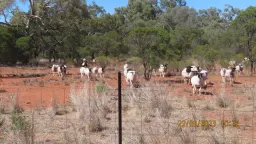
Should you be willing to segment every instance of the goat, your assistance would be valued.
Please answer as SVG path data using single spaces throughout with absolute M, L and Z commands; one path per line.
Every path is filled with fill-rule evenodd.
M 83 60 L 82 67 L 88 67 L 88 63 L 86 59 L 84 58 Z
M 58 75 L 58 69 L 59 65 L 55 64 L 53 64 L 51 69 L 52 69 L 53 76 L 57 73 Z
M 229 67 L 228 69 L 224 68 L 223 67 L 220 71 L 220 74 L 222 78 L 222 81 L 225 82 L 226 82 L 226 78 L 228 77 L 230 82 L 230 84 L 234 82 L 235 73 L 235 69 L 237 68 L 233 68 Z
M 247 57 L 246 57 L 242 60 L 244 61 L 248 61 L 251 60 Z
M 204 85 L 207 85 L 208 73 L 208 71 L 204 70 L 202 70 L 198 73 L 201 73 L 204 81 Z
M 165 77 L 165 74 L 167 70 L 167 64 L 160 64 L 160 68 L 158 70 L 160 74 L 160 78 L 161 76 Z
M 98 75 L 97 74 L 101 75 L 100 76 L 100 77 L 104 77 L 104 68 L 100 67 L 99 68 L 95 67 L 92 68 L 92 73 L 97 75 L 96 76 L 97 78 Z
M 198 71 L 199 73 L 200 69 L 201 68 L 194 66 L 188 66 L 182 70 L 181 74 L 184 78 L 184 81 L 185 83 L 189 83 L 191 78 L 192 78 L 192 76 L 196 75 Z
M 104 77 L 104 68 L 100 67 L 99 69 L 98 67 L 98 74 L 101 76 L 99 77 Z
M 125 78 L 126 76 L 127 71 L 125 70 L 128 70 L 128 64 L 126 64 L 122 67 L 124 67 L 124 74 Z
M 126 72 L 126 78 L 125 78 L 128 85 L 130 85 L 130 87 L 133 87 L 133 83 L 135 80 L 135 71 L 129 70 Z
M 133 83 L 135 80 L 135 71 L 131 69 L 128 68 L 128 64 L 125 64 L 124 67 L 124 73 L 125 79 L 128 85 L 130 85 L 130 87 L 133 87 Z
M 80 70 L 81 78 L 85 75 L 87 75 L 88 79 L 89 81 L 90 79 L 90 75 L 91 69 L 90 69 L 86 67 L 81 67 Z
M 235 68 L 236 61 L 230 61 L 229 64 L 229 66 L 233 68 L 234 66 Z
M 198 86 L 199 88 L 199 95 L 201 93 L 201 89 L 203 86 L 204 82 L 203 73 L 199 73 L 196 75 L 192 76 L 191 81 L 193 92 L 194 95 Z
M 240 76 L 243 71 L 243 66 L 244 65 L 240 64 L 235 67 L 237 75 Z
M 58 75 L 63 78 L 66 73 L 67 66 L 65 65 L 60 65 L 58 68 Z
M 96 68 L 98 67 L 93 67 L 91 71 L 92 71 L 93 74 L 96 74 L 98 69 Z

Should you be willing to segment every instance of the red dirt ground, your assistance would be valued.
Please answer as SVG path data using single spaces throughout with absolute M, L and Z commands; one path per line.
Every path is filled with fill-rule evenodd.
M 52 76 L 50 68 L 29 68 L 5 67 L 1 67 L 0 74 L 3 76 L 7 74 L 30 73 L 48 73 L 46 76 L 29 78 L 0 78 L 0 88 L 6 90 L 6 92 L 1 92 L 0 94 L 5 94 L 12 93 L 16 94 L 18 103 L 26 109 L 32 108 L 40 105 L 44 107 L 50 107 L 52 103 L 53 99 L 62 104 L 68 101 L 69 94 L 71 85 L 75 85 L 75 87 L 80 88 L 84 88 L 83 85 L 84 84 L 81 80 L 79 72 L 79 68 L 72 68 L 68 69 L 68 74 L 64 80 L 57 76 Z M 181 83 L 173 83 L 176 81 L 180 81 L 183 79 L 179 76 L 174 76 L 170 77 L 164 77 L 166 78 L 154 77 L 152 79 L 153 81 L 157 81 L 161 83 L 165 83 L 165 87 L 166 86 L 171 88 L 174 84 L 179 96 L 184 96 L 188 98 L 205 99 L 213 99 L 213 96 L 197 95 L 192 95 L 192 90 L 191 86 Z M 220 76 L 211 76 L 210 74 L 208 82 L 212 83 L 214 85 L 209 85 L 205 91 L 207 92 L 206 94 L 210 95 L 215 94 L 220 91 L 221 85 L 221 80 Z M 117 89 L 117 71 L 116 74 L 112 71 L 105 74 L 104 80 L 109 87 Z M 252 85 L 256 79 L 256 77 L 241 76 L 236 79 L 236 85 Z M 227 84 L 226 83 L 225 92 L 230 92 L 233 87 Z M 232 97 L 240 101 L 244 101 L 246 97 L 234 96 Z M 85 83 L 89 83 L 94 86 L 96 82 L 93 80 L 88 82 L 87 77 L 83 79 L 85 79 Z M 122 83 L 123 87 L 127 87 L 127 86 L 122 75 Z M 141 76 L 138 78 L 141 83 L 145 82 Z
M 69 99 L 69 95 L 71 86 L 73 86 L 79 89 L 85 88 L 83 84 L 89 83 L 90 86 L 94 87 L 97 82 L 93 80 L 89 82 L 86 77 L 83 83 L 79 73 L 79 68 L 72 68 L 68 69 L 68 74 L 63 81 L 59 76 L 52 76 L 50 68 L 34 68 L 0 67 L 0 75 L 4 76 L 8 74 L 17 74 L 21 73 L 25 74 L 40 73 L 47 73 L 46 76 L 27 78 L 0 78 L 0 105 L 3 105 L 6 109 L 11 103 L 11 99 L 5 95 L 11 94 L 15 94 L 17 103 L 25 109 L 38 108 L 48 108 L 52 106 L 55 100 L 58 104 L 63 104 L 67 103 Z M 177 95 L 185 97 L 189 99 L 205 99 L 212 100 L 216 98 L 212 95 L 218 95 L 221 90 L 222 85 L 221 79 L 219 75 L 210 75 L 208 81 L 210 83 L 205 91 L 206 93 L 202 95 L 193 95 L 191 86 L 181 83 L 182 77 L 178 76 L 174 76 L 162 78 L 158 77 L 153 77 L 152 80 L 156 82 L 161 83 L 168 88 L 173 89 L 177 92 Z M 250 85 L 250 86 L 255 85 L 256 77 L 254 76 L 242 76 L 236 78 L 236 83 L 232 85 L 226 84 L 225 89 L 226 93 L 231 93 L 232 90 L 240 87 Z M 117 72 L 107 70 L 104 80 L 107 85 L 111 88 L 116 89 L 117 87 Z M 209 119 L 220 119 L 219 113 L 209 112 L 205 112 L 204 115 Z M 236 94 L 232 94 L 232 99 L 242 103 L 249 100 L 247 98 Z M 124 78 L 122 75 L 122 83 L 123 87 L 128 87 L 124 80 Z M 250 137 L 255 129 L 251 131 L 250 130 L 245 134 Z M 138 78 L 141 84 L 145 82 L 141 76 Z M 249 118 L 256 119 L 256 117 L 251 115 Z

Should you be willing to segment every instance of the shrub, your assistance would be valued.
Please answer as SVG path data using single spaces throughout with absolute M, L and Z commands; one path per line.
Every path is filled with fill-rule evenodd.
M 0 88 L 0 93 L 5 92 L 6 92 L 6 90 L 2 88 Z
M 128 59 L 127 62 L 128 64 L 135 65 L 135 66 L 141 64 L 142 60 L 141 58 L 137 57 L 132 57 Z
M 93 115 L 92 117 L 91 115 L 91 120 L 89 126 L 90 133 L 91 132 L 100 132 L 104 130 L 104 128 L 100 119 L 97 115 Z
M 17 104 L 16 105 L 15 103 L 13 112 L 16 113 L 20 113 L 24 112 L 24 108 Z
M 67 65 L 72 66 L 76 65 L 75 64 L 74 60 L 72 59 L 67 59 Z
M 218 96 L 216 100 L 216 102 L 219 107 L 224 108 L 228 107 L 231 103 L 231 99 L 225 96 Z
M 110 58 L 105 56 L 101 56 L 99 57 L 98 57 L 95 59 L 98 64 L 103 68 L 107 68 L 106 67 L 109 63 L 110 62 Z
M 95 89 L 97 93 L 101 93 L 107 91 L 107 87 L 103 85 L 97 85 L 95 88 Z
M 12 115 L 11 120 L 12 118 L 12 129 L 17 130 L 27 130 L 29 127 L 30 126 L 28 121 L 26 120 L 24 116 L 22 116 L 15 112 L 13 112 Z
M 29 60 L 29 64 L 33 66 L 37 66 L 39 62 L 39 59 L 34 58 Z
M 229 61 L 225 59 L 221 59 L 219 62 L 219 64 L 223 67 L 228 67 L 229 65 Z

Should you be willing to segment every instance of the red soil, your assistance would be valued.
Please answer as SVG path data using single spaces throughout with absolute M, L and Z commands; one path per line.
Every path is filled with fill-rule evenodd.
M 0 89 L 7 92 L 0 92 L 0 106 L 3 105 L 6 109 L 11 103 L 11 99 L 5 94 L 15 94 L 17 102 L 20 105 L 25 109 L 38 108 L 48 108 L 52 106 L 54 101 L 59 104 L 64 104 L 68 102 L 71 85 L 74 85 L 75 88 L 80 89 L 87 88 L 83 85 L 87 83 L 94 88 L 96 81 L 88 81 L 86 76 L 84 84 L 81 80 L 79 72 L 79 68 L 68 68 L 68 74 L 63 81 L 59 76 L 52 76 L 50 68 L 20 68 L 2 67 L 0 70 L 0 75 L 24 73 L 50 73 L 45 76 L 29 78 L 0 78 Z M 190 99 L 198 99 L 213 100 L 217 97 L 213 95 L 219 95 L 222 88 L 222 84 L 220 76 L 214 76 L 210 75 L 208 81 L 210 83 L 205 91 L 206 93 L 202 95 L 192 95 L 192 86 L 177 82 L 183 79 L 179 76 L 167 77 L 163 78 L 157 77 L 152 78 L 152 81 L 156 81 L 159 83 L 163 83 L 168 89 L 172 90 L 174 89 L 178 96 L 183 96 Z M 248 101 L 248 98 L 231 92 L 238 87 L 242 87 L 246 85 L 253 85 L 256 79 L 256 77 L 241 76 L 236 78 L 236 83 L 232 85 L 226 84 L 225 88 L 223 89 L 232 99 L 241 103 Z M 107 85 L 111 88 L 116 89 L 117 87 L 117 72 L 111 71 L 113 72 L 106 72 L 104 80 Z M 246 115 L 239 115 L 241 119 L 240 122 L 242 124 L 252 123 L 250 120 L 254 119 L 254 125 L 256 125 L 256 117 L 253 113 L 249 113 Z M 221 120 L 222 112 L 204 112 L 206 118 L 211 119 Z M 232 120 L 231 112 L 225 112 L 225 118 L 228 120 Z M 122 75 L 122 83 L 123 87 L 128 87 L 126 83 Z M 253 132 L 253 130 L 248 130 L 247 134 L 250 136 Z M 145 82 L 142 77 L 139 77 L 140 84 L 141 83 Z M 245 118 L 250 119 L 249 122 L 244 120 Z
M 73 85 L 77 88 L 84 88 L 84 84 L 88 83 L 92 86 L 96 85 L 96 81 L 94 80 L 88 82 L 87 77 L 84 77 L 85 82 L 83 83 L 81 80 L 79 72 L 79 68 L 72 68 L 68 69 L 68 74 L 63 81 L 59 76 L 52 76 L 50 68 L 18 68 L 4 67 L 0 69 L 0 75 L 24 73 L 48 73 L 46 76 L 29 78 L 0 78 L 0 88 L 6 90 L 6 92 L 1 92 L 0 94 L 5 94 L 12 93 L 16 94 L 18 103 L 27 108 L 32 108 L 39 104 L 43 104 L 45 108 L 51 106 L 51 101 L 56 98 L 59 103 L 63 103 L 67 102 L 69 95 L 71 85 Z M 175 90 L 179 96 L 183 96 L 187 98 L 198 99 L 214 99 L 213 95 L 218 95 L 221 90 L 222 84 L 220 76 L 209 76 L 208 82 L 213 83 L 208 85 L 207 90 L 204 90 L 206 93 L 202 95 L 193 95 L 191 86 L 177 82 L 182 82 L 182 78 L 179 76 L 174 76 L 172 77 L 167 77 L 163 78 L 157 77 L 153 77 L 151 81 L 155 81 L 159 83 L 163 83 L 167 88 L 173 89 L 175 86 Z M 228 94 L 237 86 L 248 85 L 252 85 L 256 79 L 256 77 L 241 76 L 241 77 L 236 78 L 236 83 L 232 85 L 227 84 L 223 90 Z M 117 88 L 117 71 L 116 73 L 112 71 L 105 74 L 104 80 L 109 87 L 115 89 Z M 236 94 L 232 94 L 231 97 L 236 100 L 241 102 L 247 100 L 247 98 Z M 122 83 L 123 87 L 127 87 L 123 75 L 122 78 Z M 137 79 L 139 79 L 140 83 L 144 83 L 145 82 L 141 76 Z
M 45 107 L 50 107 L 53 100 L 57 100 L 58 103 L 62 104 L 68 101 L 70 89 L 71 85 L 75 85 L 75 87 L 80 88 L 84 88 L 84 84 L 80 79 L 79 68 L 72 68 L 68 69 L 68 74 L 64 80 L 57 76 L 52 76 L 50 73 L 51 71 L 50 68 L 19 68 L 3 67 L 0 71 L 1 75 L 11 74 L 26 73 L 49 73 L 46 76 L 30 78 L 0 78 L 0 88 L 6 90 L 6 92 L 1 92 L 0 94 L 5 94 L 12 93 L 16 94 L 18 104 L 22 105 L 26 109 L 35 107 L 39 105 Z M 211 99 L 215 98 L 211 95 L 218 94 L 220 91 L 221 85 L 220 76 L 210 76 L 208 81 L 214 85 L 208 85 L 207 89 L 205 90 L 209 96 L 203 95 L 193 95 L 191 86 L 181 83 L 173 83 L 178 80 L 183 80 L 179 75 L 174 77 L 167 77 L 163 78 L 157 77 L 152 78 L 152 81 L 166 82 L 165 86 L 172 88 L 174 86 L 179 96 L 184 96 L 188 98 L 205 99 Z M 117 87 L 117 73 L 111 72 L 105 74 L 104 80 L 109 87 L 116 89 Z M 238 84 L 233 84 L 236 85 L 252 84 L 256 79 L 256 77 L 248 77 L 245 76 L 237 78 Z M 246 98 L 240 96 L 232 95 L 232 98 L 237 100 L 241 102 L 242 101 L 246 100 Z M 234 88 L 226 83 L 226 85 L 225 90 L 227 94 Z M 96 82 L 92 80 L 88 82 L 87 77 L 84 77 L 85 83 L 89 83 L 94 86 Z M 123 87 L 127 87 L 127 85 L 122 75 L 122 83 Z M 144 82 L 143 78 L 139 76 L 140 83 Z M 2 96 L 2 100 L 7 98 Z

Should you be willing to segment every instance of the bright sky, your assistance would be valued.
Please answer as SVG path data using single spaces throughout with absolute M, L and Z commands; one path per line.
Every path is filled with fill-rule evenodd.
M 197 10 L 202 9 L 206 9 L 211 7 L 215 7 L 220 9 L 224 9 L 225 5 L 225 4 L 229 4 L 236 8 L 245 9 L 249 6 L 256 6 L 256 0 L 186 0 L 188 6 L 191 7 L 195 8 Z M 114 13 L 114 9 L 118 7 L 125 6 L 128 4 L 128 0 L 87 0 L 87 4 L 91 5 L 90 4 L 94 1 L 100 6 L 102 6 L 105 8 L 106 12 L 112 14 Z M 24 11 L 28 11 L 28 3 L 21 3 L 20 0 L 16 0 L 16 4 Z M 3 20 L 0 16 L 0 21 L 4 21 Z
M 222 9 L 225 7 L 225 4 L 229 4 L 236 8 L 245 9 L 249 6 L 256 6 L 256 0 L 186 0 L 188 6 L 191 7 L 195 8 L 197 10 L 202 9 L 206 9 L 212 7 L 214 7 Z M 128 4 L 128 0 L 87 0 L 87 4 L 90 4 L 94 1 L 99 5 L 104 7 L 108 13 L 112 14 L 114 13 L 114 9 L 118 7 L 125 6 Z M 20 0 L 16 0 L 18 5 L 24 10 L 27 11 L 28 9 L 27 3 L 25 4 L 21 3 Z
M 211 7 L 215 7 L 220 9 L 224 9 L 225 8 L 225 4 L 229 4 L 236 8 L 245 9 L 251 5 L 252 6 L 256 6 L 256 0 L 186 0 L 188 6 L 191 7 L 195 8 L 197 10 L 203 9 L 207 9 Z M 108 13 L 112 14 L 114 13 L 114 8 L 115 8 L 128 5 L 128 0 L 91 0 L 87 0 L 87 4 L 90 4 L 94 1 L 99 5 L 104 7 Z
M 243 9 L 244 11 L 247 7 L 252 6 L 256 6 L 256 0 L 186 0 L 188 6 L 191 7 L 195 8 L 196 10 L 205 9 L 212 7 L 215 7 L 223 10 L 225 8 L 225 4 L 229 4 L 236 8 Z

